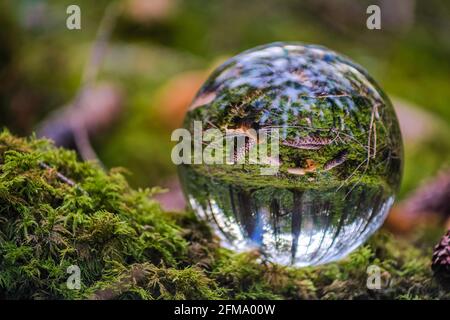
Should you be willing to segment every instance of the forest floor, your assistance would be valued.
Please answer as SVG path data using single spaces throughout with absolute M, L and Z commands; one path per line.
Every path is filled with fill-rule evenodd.
M 281 266 L 268 262 L 256 252 L 237 254 L 221 247 L 217 239 L 205 223 L 197 219 L 192 212 L 164 212 L 153 197 L 160 189 L 135 190 L 129 186 L 120 170 L 114 169 L 106 173 L 94 163 L 79 162 L 74 152 L 56 148 L 46 141 L 33 138 L 21 139 L 4 130 L 0 135 L 0 257 L 0 298 L 87 299 L 224 299 L 435 299 L 450 298 L 449 288 L 433 277 L 430 266 L 435 230 L 418 230 L 414 239 L 399 238 L 383 230 L 379 231 L 365 244 L 341 261 L 316 267 L 298 268 Z M 67 267 L 77 265 L 81 272 L 81 288 L 73 291 L 67 287 Z M 368 289 L 368 266 L 377 266 L 381 274 L 380 289 Z

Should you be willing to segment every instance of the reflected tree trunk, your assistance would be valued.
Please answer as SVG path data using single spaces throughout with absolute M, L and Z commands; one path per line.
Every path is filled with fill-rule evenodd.
M 291 257 L 294 261 L 296 254 L 298 245 L 298 241 L 301 230 L 302 220 L 302 214 L 303 210 L 302 199 L 304 193 L 303 191 L 293 190 L 293 197 L 292 220 L 291 222 L 292 228 L 291 227 L 292 232 L 292 236 Z

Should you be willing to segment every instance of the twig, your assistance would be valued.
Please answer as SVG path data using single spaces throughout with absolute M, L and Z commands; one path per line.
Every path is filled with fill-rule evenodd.
M 73 107 L 78 108 L 83 102 L 87 91 L 91 87 L 97 76 L 106 51 L 108 42 L 112 33 L 117 17 L 119 14 L 121 7 L 118 2 L 112 2 L 107 7 L 104 15 L 100 24 L 94 44 L 92 48 L 90 58 L 84 69 L 80 88 L 74 100 Z M 85 160 L 95 160 L 103 167 L 101 162 L 95 152 L 89 139 L 89 135 L 84 124 L 80 123 L 74 124 L 72 122 L 71 126 L 74 133 L 74 140 L 81 157 Z
M 376 156 L 377 150 L 377 134 L 376 123 L 375 121 L 373 125 L 374 129 L 374 142 L 373 147 L 374 151 L 373 154 L 373 158 L 377 157 Z
M 96 39 L 91 51 L 90 59 L 83 72 L 82 82 L 82 86 L 90 85 L 96 78 L 105 54 L 108 44 L 110 38 L 116 22 L 116 20 L 122 8 L 122 6 L 117 2 L 111 2 L 106 8 L 105 13 L 100 24 L 97 34 Z
M 341 184 L 336 190 L 335 192 L 339 191 L 349 180 L 359 169 L 361 166 L 367 162 L 367 159 L 366 159 L 362 161 L 355 169 Z
M 72 187 L 76 188 L 86 194 L 87 194 L 87 192 L 79 186 L 79 185 L 69 178 L 65 176 L 44 162 L 40 161 L 39 164 L 42 169 L 51 170 L 55 170 L 57 178 L 61 180 L 63 182 L 67 184 Z
M 371 117 L 369 127 L 368 140 L 367 144 L 367 148 L 368 156 L 367 154 L 368 159 L 370 159 L 372 157 L 371 152 L 371 147 L 372 131 L 374 119 L 374 108 L 372 108 Z M 369 160 L 367 162 L 367 167 L 369 164 Z
M 370 158 L 375 158 L 376 154 L 376 145 L 377 141 L 376 134 L 375 113 L 377 109 L 377 104 L 372 109 L 370 122 L 369 127 L 369 132 L 367 146 L 367 157 L 353 172 L 344 182 L 344 183 L 339 186 L 337 190 L 339 190 L 351 176 L 353 176 L 356 172 L 361 166 L 361 165 L 365 163 L 365 167 L 360 177 L 346 194 L 344 198 L 346 198 L 356 187 L 361 181 L 363 176 L 367 171 L 369 167 Z M 373 138 L 373 146 L 371 146 L 371 141 Z M 375 127 L 374 135 L 371 134 Z

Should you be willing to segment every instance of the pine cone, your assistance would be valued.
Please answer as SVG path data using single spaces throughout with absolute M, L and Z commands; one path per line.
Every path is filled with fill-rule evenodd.
M 439 278 L 443 280 L 450 281 L 450 228 L 442 238 L 441 241 L 435 246 L 432 259 L 432 269 L 435 275 Z

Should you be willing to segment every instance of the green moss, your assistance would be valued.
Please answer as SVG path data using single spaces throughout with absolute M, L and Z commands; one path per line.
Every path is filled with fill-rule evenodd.
M 271 264 L 254 252 L 236 254 L 220 246 L 208 227 L 191 213 L 166 213 L 151 197 L 159 189 L 133 190 L 118 169 L 105 173 L 94 164 L 78 162 L 74 153 L 53 147 L 49 142 L 32 138 L 27 140 L 15 137 L 4 131 L 0 137 L 0 298 L 81 299 L 299 299 L 317 298 L 326 299 L 374 298 L 421 299 L 450 297 L 448 292 L 434 280 L 429 267 L 431 248 L 425 251 L 380 231 L 366 244 L 341 262 L 310 268 L 292 268 Z M 381 290 L 366 289 L 367 267 L 376 263 L 382 270 L 383 286 Z M 80 290 L 69 290 L 65 284 L 69 275 L 66 271 L 70 265 L 80 266 L 82 286 Z

